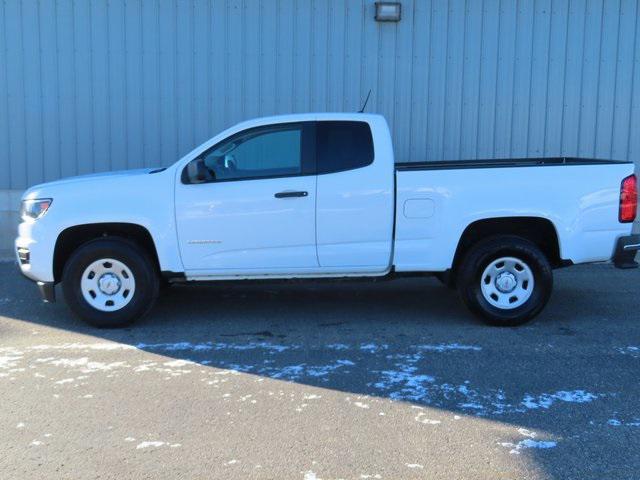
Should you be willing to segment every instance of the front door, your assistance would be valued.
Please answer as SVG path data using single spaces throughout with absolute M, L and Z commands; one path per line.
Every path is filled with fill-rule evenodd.
M 315 215 L 316 179 L 306 157 L 308 137 L 313 131 L 305 124 L 279 124 L 245 130 L 219 143 L 188 164 L 176 186 L 176 217 L 181 256 L 187 275 L 195 276 L 284 274 L 317 270 Z

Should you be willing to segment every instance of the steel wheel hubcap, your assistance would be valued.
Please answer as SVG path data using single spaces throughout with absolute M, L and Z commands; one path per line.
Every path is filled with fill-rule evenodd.
M 112 273 L 104 273 L 98 281 L 98 286 L 101 292 L 107 295 L 113 295 L 117 293 L 120 289 L 121 285 L 121 281 L 117 276 Z
M 114 259 L 106 258 L 92 262 L 83 272 L 80 286 L 82 294 L 87 303 L 97 310 L 109 312 L 118 310 L 124 307 L 130 302 L 134 295 L 135 291 L 135 279 L 132 272 L 127 265 L 120 261 Z
M 515 275 L 509 272 L 501 272 L 496 278 L 495 283 L 496 287 L 499 291 L 503 293 L 507 293 L 511 292 L 515 289 L 517 285 L 517 281 Z
M 484 270 L 480 279 L 481 289 L 482 294 L 486 301 L 497 308 L 504 309 L 514 309 L 524 304 L 531 296 L 535 286 L 533 273 L 530 267 L 523 261 L 514 257 L 501 257 L 491 262 Z

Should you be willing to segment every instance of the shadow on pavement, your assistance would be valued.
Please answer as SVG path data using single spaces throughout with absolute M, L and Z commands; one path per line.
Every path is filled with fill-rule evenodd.
M 607 465 L 609 434 L 605 427 L 612 415 L 631 419 L 638 410 L 638 380 L 619 349 L 629 344 L 629 334 L 640 345 L 637 323 L 638 300 L 637 289 L 638 273 L 617 272 L 609 267 L 579 267 L 557 275 L 557 289 L 547 310 L 532 324 L 518 328 L 498 329 L 485 326 L 465 311 L 455 294 L 429 278 L 376 283 L 356 282 L 172 287 L 147 318 L 132 327 L 120 330 L 96 330 L 73 318 L 63 303 L 40 305 L 33 285 L 19 276 L 12 264 L 0 264 L 0 315 L 90 336 L 88 343 L 106 339 L 160 355 L 209 367 L 346 392 L 356 395 L 384 398 L 507 423 L 545 433 L 549 444 L 522 437 L 522 448 L 552 478 L 563 478 L 597 459 Z M 635 436 L 617 454 L 635 459 L 620 476 L 633 471 L 639 440 Z M 591 445 L 573 446 L 570 439 L 589 434 Z M 6 344 L 11 342 L 11 331 L 3 332 Z

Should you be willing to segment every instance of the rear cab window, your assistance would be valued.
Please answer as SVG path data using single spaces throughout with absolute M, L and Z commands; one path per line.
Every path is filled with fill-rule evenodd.
M 361 168 L 372 164 L 374 159 L 374 150 L 372 134 L 368 123 L 360 121 L 318 121 L 316 125 L 316 169 L 318 174 L 333 173 Z

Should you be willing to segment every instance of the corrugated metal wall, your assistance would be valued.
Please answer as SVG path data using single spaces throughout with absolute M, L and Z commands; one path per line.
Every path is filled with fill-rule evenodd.
M 372 0 L 0 0 L 0 188 L 20 189 L 34 183 L 80 173 L 170 163 L 218 131 L 242 119 L 269 114 L 309 111 L 356 111 L 369 88 L 373 91 L 368 110 L 384 114 L 392 126 L 397 156 L 401 161 L 520 156 L 582 156 L 621 159 L 640 158 L 640 36 L 638 32 L 638 0 L 402 0 L 403 18 L 398 24 L 375 23 Z

